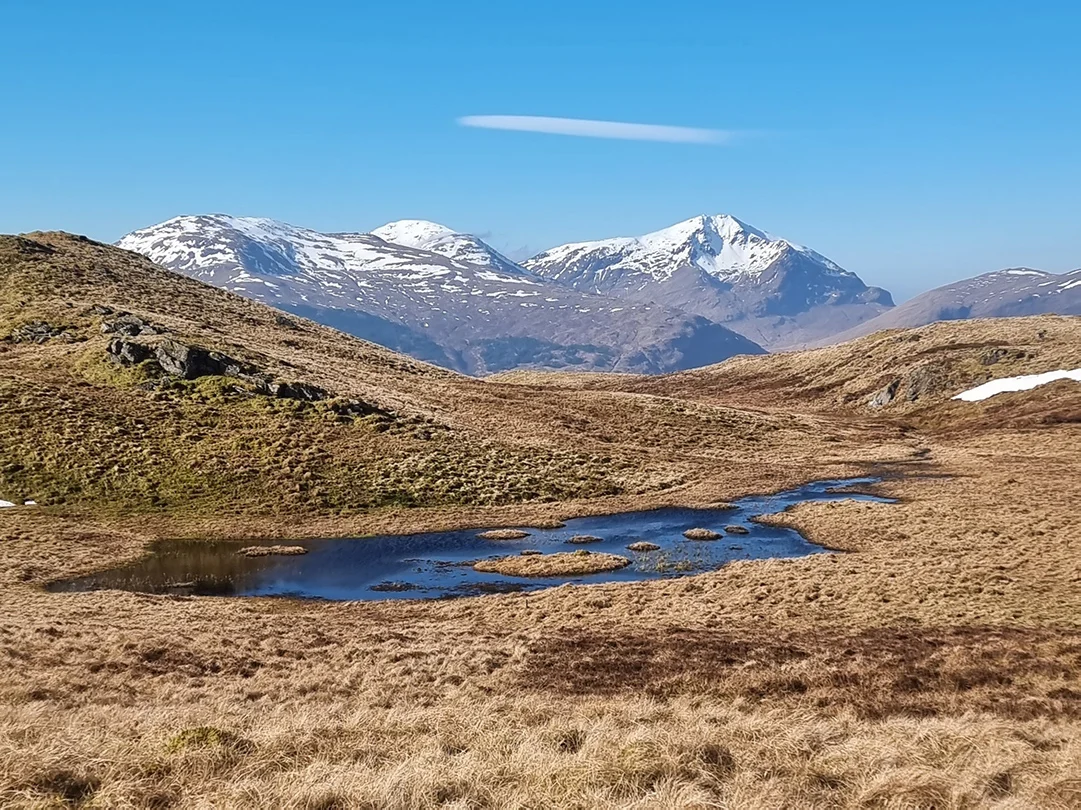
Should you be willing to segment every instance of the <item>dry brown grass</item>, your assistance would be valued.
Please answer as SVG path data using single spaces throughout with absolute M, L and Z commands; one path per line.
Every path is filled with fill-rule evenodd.
M 266 545 L 248 546 L 241 549 L 236 553 L 250 557 L 273 556 L 292 556 L 303 555 L 307 553 L 307 549 L 303 546 L 274 544 L 272 545 Z
M 689 529 L 683 532 L 683 536 L 689 539 L 694 540 L 705 541 L 716 540 L 723 536 L 722 534 L 709 529 L 699 527 Z
M 497 540 L 515 540 L 524 538 L 529 536 L 529 533 L 524 531 L 511 529 L 494 529 L 481 532 L 477 535 L 480 539 Z
M 1060 385 L 969 405 L 937 398 L 869 414 L 860 400 L 885 377 L 938 357 L 952 386 L 1000 369 L 970 366 L 992 344 L 1036 354 L 1009 361 L 1011 374 L 1076 362 L 1079 318 L 928 326 L 914 342 L 890 334 L 830 350 L 765 358 L 660 380 L 591 380 L 588 385 L 481 383 L 439 372 L 309 324 L 295 334 L 262 308 L 215 291 L 211 308 L 186 280 L 168 287 L 171 311 L 154 313 L 159 282 L 117 273 L 102 280 L 92 249 L 54 279 L 45 271 L 1 278 L 7 318 L 48 304 L 52 319 L 114 288 L 116 301 L 241 355 L 257 345 L 231 345 L 242 322 L 271 366 L 286 360 L 291 375 L 446 425 L 445 451 L 473 460 L 493 435 L 517 459 L 570 452 L 599 461 L 551 469 L 577 486 L 548 501 L 494 485 L 504 467 L 476 467 L 475 477 L 497 498 L 451 505 L 438 499 L 342 513 L 308 499 L 263 512 L 259 501 L 192 501 L 183 508 L 147 508 L 114 487 L 127 509 L 107 509 L 91 500 L 0 513 L 0 806 L 381 808 L 446 807 L 678 807 L 1067 808 L 1081 806 L 1081 442 L 1077 392 Z M 581 586 L 442 602 L 334 603 L 42 591 L 43 583 L 135 557 L 154 539 L 185 536 L 280 540 L 374 532 L 539 524 L 576 515 L 671 504 L 704 505 L 807 481 L 869 472 L 888 476 L 875 491 L 901 499 L 892 505 L 852 501 L 802 506 L 763 521 L 797 526 L 815 541 L 844 552 L 784 560 L 741 561 L 700 576 L 661 581 Z M 28 452 L 21 436 L 37 414 L 54 431 L 75 419 L 86 443 L 133 448 L 159 449 L 157 434 L 133 434 L 149 398 L 82 373 L 72 359 L 98 338 L 83 343 L 0 347 L 0 379 L 15 390 L 3 407 L 5 453 Z M 290 417 L 279 428 L 291 466 L 325 437 Z M 227 402 L 185 405 L 206 432 L 233 427 Z M 433 440 L 379 433 L 365 445 L 413 456 Z M 332 442 L 326 456 L 307 460 L 312 473 L 361 458 Z M 432 468 L 414 467 L 407 477 L 422 495 L 437 486 Z M 271 484 L 295 480 L 278 469 Z
M 501 574 L 506 576 L 527 577 L 541 577 L 574 576 L 599 573 L 616 570 L 627 566 L 631 562 L 626 558 L 616 554 L 590 552 L 585 550 L 561 553 L 521 555 L 481 560 L 474 563 L 473 568 L 480 572 Z

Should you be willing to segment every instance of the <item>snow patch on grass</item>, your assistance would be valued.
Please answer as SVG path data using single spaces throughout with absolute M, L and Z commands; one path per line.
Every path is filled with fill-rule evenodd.
M 1070 370 L 1058 370 L 1040 374 L 1011 377 L 993 380 L 954 396 L 953 399 L 971 402 L 981 401 L 1001 393 L 1029 390 L 1049 383 L 1064 379 L 1081 382 L 1081 368 Z

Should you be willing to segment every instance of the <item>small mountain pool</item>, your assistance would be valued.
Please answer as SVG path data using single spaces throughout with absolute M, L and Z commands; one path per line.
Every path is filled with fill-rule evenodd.
M 480 539 L 478 529 L 398 536 L 304 540 L 291 545 L 302 546 L 307 553 L 290 556 L 246 556 L 238 552 L 245 547 L 279 545 L 281 541 L 253 542 L 219 541 L 159 541 L 147 556 L 129 565 L 49 585 L 52 592 L 118 589 L 148 593 L 229 596 L 279 596 L 336 600 L 365 600 L 443 598 L 488 593 L 533 590 L 569 582 L 594 583 L 668 578 L 714 570 L 733 560 L 801 556 L 825 551 L 792 530 L 753 523 L 753 516 L 778 512 L 797 503 L 850 499 L 885 502 L 889 499 L 864 494 L 853 488 L 878 482 L 874 477 L 816 482 L 770 496 L 754 496 L 735 501 L 732 509 L 670 508 L 567 520 L 561 529 L 522 528 L 529 536 L 513 540 Z M 615 571 L 571 576 L 523 577 L 475 571 L 471 565 L 480 559 L 518 555 L 525 549 L 546 554 L 579 550 L 625 556 L 631 563 Z M 690 540 L 682 532 L 694 528 L 710 529 L 721 535 L 715 540 Z M 660 546 L 656 550 L 630 551 L 627 546 L 638 541 Z M 571 544 L 570 538 L 585 534 L 599 539 L 586 545 Z

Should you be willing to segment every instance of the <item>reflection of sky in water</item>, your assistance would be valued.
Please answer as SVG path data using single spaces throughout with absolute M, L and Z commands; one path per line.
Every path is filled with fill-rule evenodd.
M 547 587 L 565 582 L 609 582 L 662 578 L 713 570 L 732 560 L 800 556 L 823 551 L 792 530 L 759 525 L 749 521 L 755 515 L 775 513 L 799 502 L 848 499 L 883 500 L 872 496 L 828 491 L 833 488 L 874 482 L 868 478 L 819 482 L 771 496 L 745 498 L 735 502 L 735 510 L 682 509 L 676 508 L 572 519 L 561 529 L 527 529 L 531 536 L 515 541 L 494 541 L 477 538 L 480 529 L 411 535 L 298 541 L 309 550 L 305 555 L 250 558 L 237 554 L 239 548 L 253 543 L 182 541 L 161 541 L 150 555 L 132 565 L 51 586 L 60 591 L 112 588 L 158 593 L 254 596 L 293 596 L 339 600 L 413 598 L 431 598 Z M 628 567 L 612 572 L 570 577 L 520 578 L 474 572 L 470 563 L 480 558 L 520 553 L 525 548 L 551 553 L 582 548 L 565 542 L 575 534 L 595 535 L 603 539 L 586 547 L 589 551 L 622 554 L 633 561 Z M 687 528 L 704 527 L 719 531 L 731 524 L 745 526 L 750 534 L 726 534 L 717 541 L 690 541 L 681 536 Z M 640 539 L 662 546 L 657 552 L 630 552 L 625 546 Z

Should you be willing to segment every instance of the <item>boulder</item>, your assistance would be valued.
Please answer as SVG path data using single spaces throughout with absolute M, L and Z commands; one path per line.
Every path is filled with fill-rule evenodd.
M 946 391 L 948 383 L 944 370 L 934 364 L 928 364 L 912 369 L 907 378 L 907 398 L 911 403 L 927 397 L 937 395 Z
M 292 399 L 312 402 L 326 400 L 330 395 L 326 390 L 311 384 L 299 382 L 270 382 L 269 389 L 271 395 L 280 398 Z
M 114 334 L 132 337 L 138 336 L 155 335 L 165 331 L 164 328 L 149 323 L 138 316 L 125 312 L 121 312 L 114 318 L 110 320 L 104 320 L 101 325 L 101 333 L 106 334 Z
M 153 356 L 153 350 L 147 345 L 115 337 L 107 346 L 108 359 L 122 366 L 132 366 L 137 365 Z
M 159 344 L 155 351 L 156 359 L 163 370 L 170 374 L 191 380 L 204 376 L 217 375 L 225 375 L 230 368 L 236 369 L 236 373 L 227 376 L 239 376 L 240 366 L 239 362 L 225 355 L 198 347 L 187 345 L 173 339 L 166 339 Z
M 895 379 L 882 389 L 872 396 L 868 403 L 869 407 L 876 408 L 882 407 L 891 403 L 895 398 L 900 385 L 900 379 Z
M 56 326 L 40 320 L 35 320 L 14 328 L 6 340 L 13 343 L 28 343 L 43 344 L 54 338 L 60 338 L 68 342 L 74 341 L 75 337 L 65 326 Z

